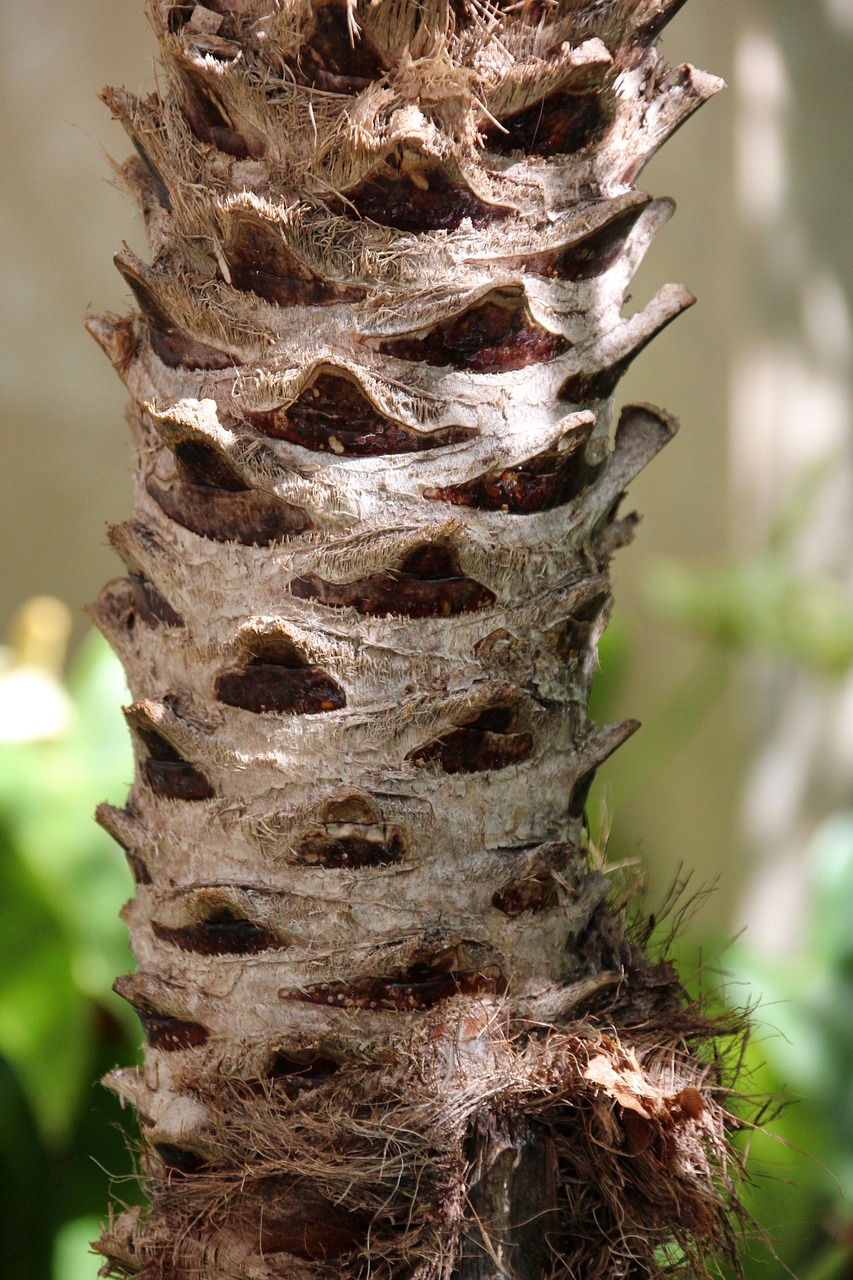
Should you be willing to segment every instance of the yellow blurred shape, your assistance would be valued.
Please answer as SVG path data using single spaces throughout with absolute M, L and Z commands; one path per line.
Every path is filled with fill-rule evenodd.
M 15 614 L 10 629 L 10 645 L 0 648 L 0 743 L 20 743 L 57 737 L 71 722 L 73 706 L 61 680 L 72 623 L 71 612 L 61 600 L 48 596 L 37 596 L 26 601 Z

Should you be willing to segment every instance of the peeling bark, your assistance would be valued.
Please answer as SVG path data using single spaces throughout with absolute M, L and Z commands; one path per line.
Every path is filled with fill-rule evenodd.
M 473 1280 L 660 1276 L 732 1244 L 730 1175 L 717 1027 L 688 1001 L 669 965 L 646 958 L 587 847 L 583 806 L 596 770 L 637 725 L 593 726 L 587 710 L 598 639 L 610 612 L 609 560 L 634 529 L 617 511 L 627 485 L 674 434 L 674 420 L 648 405 L 624 408 L 611 443 L 613 391 L 634 356 L 693 299 L 669 285 L 629 320 L 621 312 L 631 275 L 673 206 L 633 189 L 645 160 L 720 84 L 690 67 L 668 69 L 653 43 L 680 0 L 575 0 L 492 9 L 469 0 L 361 4 L 211 0 L 207 6 L 153 0 L 149 10 L 163 57 L 159 92 L 143 102 L 118 89 L 103 94 L 136 149 L 121 173 L 147 224 L 152 260 L 116 257 L 140 310 L 88 323 L 128 387 L 138 456 L 133 521 L 110 532 L 129 577 L 109 584 L 91 613 L 126 665 L 137 772 L 125 809 L 103 807 L 98 816 L 127 852 L 137 891 L 125 912 L 139 968 L 115 987 L 137 1009 L 146 1037 L 145 1066 L 114 1072 L 110 1084 L 140 1112 L 150 1210 L 121 1213 L 99 1242 L 104 1276 Z

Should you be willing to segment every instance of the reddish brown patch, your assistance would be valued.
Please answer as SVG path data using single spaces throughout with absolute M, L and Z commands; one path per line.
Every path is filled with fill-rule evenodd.
M 515 370 L 552 359 L 570 349 L 571 345 L 564 337 L 550 332 L 532 320 L 523 295 L 496 292 L 489 298 L 459 315 L 441 323 L 419 338 L 401 338 L 382 342 L 379 346 L 380 353 L 405 360 L 424 362 L 433 366 L 449 365 L 462 370 L 484 373 Z
M 295 859 L 302 864 L 338 868 L 358 869 L 374 866 L 383 866 L 401 861 L 408 846 L 403 832 L 400 828 L 382 823 L 378 810 L 365 796 L 354 793 L 342 798 L 329 800 L 323 807 L 316 826 L 307 831 L 295 849 Z
M 436 765 L 445 773 L 450 774 L 495 771 L 523 762 L 532 754 L 534 743 L 532 733 L 511 731 L 516 716 L 511 708 L 497 707 L 483 712 L 476 718 L 409 753 L 405 759 L 418 766 Z
M 418 549 L 405 558 L 398 570 L 376 574 L 347 583 L 329 583 L 312 574 L 293 579 L 290 590 L 299 599 L 313 600 L 331 607 L 352 607 L 365 616 L 450 617 L 484 608 L 494 603 L 495 595 L 475 580 L 460 573 L 455 551 L 435 543 Z
M 546 879 L 540 878 L 529 878 L 511 881 L 492 896 L 492 904 L 505 915 L 514 918 L 526 913 L 537 914 L 556 902 L 556 885 L 551 877 Z
M 649 202 L 648 200 L 640 206 L 636 206 L 587 236 L 567 246 L 524 257 L 520 261 L 525 271 L 529 273 L 570 282 L 579 282 L 592 279 L 602 274 L 616 263 L 633 228 Z
M 416 154 L 398 149 L 389 155 L 377 169 L 346 193 L 346 199 L 333 199 L 328 202 L 334 210 L 343 213 L 354 211 L 360 216 L 404 232 L 418 232 L 455 229 L 466 216 L 479 228 L 507 217 L 513 212 L 511 208 L 485 203 L 469 188 L 454 181 L 438 163 Z
M 604 369 L 591 373 L 578 373 L 570 376 L 563 384 L 558 393 L 558 401 L 580 406 L 609 398 L 614 392 L 616 387 L 638 352 L 634 352 L 629 356 Z
M 625 1140 L 625 1146 L 630 1155 L 639 1155 L 646 1151 L 653 1143 L 655 1136 L 656 1126 L 654 1122 L 629 1108 L 622 1108 L 621 1117 Z
M 133 1005 L 143 1027 L 147 1042 L 151 1047 L 168 1052 L 204 1045 L 209 1040 L 209 1031 L 199 1023 L 164 1014 L 149 1005 L 140 1003 Z
M 166 1167 L 171 1170 L 183 1174 L 191 1174 L 199 1171 L 207 1166 L 207 1161 L 201 1154 L 190 1149 L 167 1143 L 154 1143 L 153 1147 Z
M 492 124 L 484 130 L 485 148 L 502 156 L 521 151 L 530 156 L 545 158 L 560 154 L 573 154 L 601 138 L 609 127 L 610 121 L 599 92 L 575 93 L 558 92 L 499 122 L 502 127 Z
M 214 87 L 193 67 L 184 63 L 180 68 L 183 85 L 183 111 L 193 133 L 197 139 L 239 159 L 262 158 L 267 149 L 267 142 L 261 135 L 245 127 L 237 129 L 216 94 Z
M 220 702 L 255 713 L 272 712 L 302 714 L 315 714 L 338 710 L 346 705 L 346 696 L 338 683 L 319 667 L 307 665 L 293 668 L 252 660 L 244 670 L 223 673 L 217 679 L 214 693 Z
M 235 221 L 231 242 L 225 254 L 232 286 L 238 290 L 249 291 L 266 300 L 281 306 L 323 306 L 358 300 L 364 296 L 364 288 L 348 285 L 338 285 L 317 275 L 286 248 L 279 231 L 255 218 L 240 215 Z
M 199 484 L 177 483 L 165 488 L 153 477 L 149 477 L 146 486 L 148 493 L 171 519 L 195 534 L 216 541 L 265 546 L 284 541 L 312 527 L 312 521 L 304 510 L 286 503 L 269 493 L 257 490 L 232 491 Z
M 383 866 L 400 862 L 406 853 L 405 843 L 400 832 L 392 831 L 386 839 L 357 835 L 335 836 L 327 829 L 326 834 L 311 835 L 300 842 L 295 852 L 296 860 L 303 865 L 314 865 L 332 868 L 361 869 L 376 866 Z
M 376 456 L 425 451 L 460 442 L 479 434 L 476 428 L 454 426 L 425 433 L 417 431 L 379 412 L 352 379 L 329 373 L 321 373 L 291 404 L 284 408 L 246 415 L 250 424 L 265 435 L 286 440 L 310 450 L 331 452 L 341 456 Z
M 314 714 L 337 710 L 346 705 L 346 695 L 338 683 L 318 666 L 309 664 L 285 636 L 268 636 L 255 640 L 253 653 L 243 668 L 221 674 L 216 680 L 215 695 L 219 701 L 255 713 L 273 712 L 301 714 Z
M 119 272 L 130 289 L 142 313 L 151 327 L 167 333 L 175 328 L 173 318 L 169 315 L 146 277 L 138 267 L 135 261 L 124 252 L 114 254 L 113 261 Z
M 414 965 L 406 971 L 391 977 L 372 976 L 343 981 L 315 984 L 300 989 L 279 992 L 282 999 L 322 1004 L 344 1009 L 358 1008 L 382 1010 L 416 1011 L 432 1008 L 435 1004 L 459 995 L 478 997 L 493 996 L 502 992 L 506 984 L 498 965 L 487 965 L 475 970 L 438 971 L 429 965 Z
M 200 770 L 184 761 L 157 761 L 149 759 L 144 762 L 144 771 L 146 780 L 153 793 L 159 797 L 194 802 L 213 798 L 214 792 L 209 782 Z
M 130 591 L 133 608 L 138 616 L 148 625 L 154 627 L 164 626 L 176 628 L 185 626 L 184 620 L 147 578 L 139 574 L 131 574 L 129 578 Z
M 692 1086 L 687 1086 L 672 1098 L 666 1100 L 666 1104 L 674 1118 L 694 1120 L 700 1120 L 705 1113 L 705 1104 L 701 1094 L 698 1089 Z
M 366 33 L 360 30 L 357 36 L 351 37 L 348 10 L 345 5 L 331 3 L 315 10 L 314 27 L 294 64 L 297 73 L 304 82 L 329 92 L 353 94 L 360 92 L 382 76 L 386 68 L 381 52 Z
M 182 627 L 185 622 L 143 576 L 133 574 L 128 578 L 116 579 L 106 584 L 97 600 L 87 612 L 105 634 L 110 635 L 122 630 L 129 634 L 133 632 L 138 619 L 154 629 L 161 626 Z
M 191 371 L 198 370 L 218 370 L 236 366 L 241 363 L 233 356 L 196 341 L 189 336 L 175 329 L 168 333 L 158 330 L 149 324 L 149 341 L 152 349 L 164 365 L 170 368 L 184 368 Z
M 257 1217 L 247 1233 L 247 1238 L 257 1240 L 263 1255 L 282 1253 L 310 1262 L 333 1263 L 363 1243 L 371 1221 L 370 1214 L 349 1212 L 342 1206 L 312 1193 L 304 1180 L 295 1188 L 289 1180 L 270 1178 L 254 1186 L 254 1197 L 258 1200 Z
M 295 1058 L 278 1051 L 272 1058 L 264 1074 L 281 1088 L 290 1100 L 295 1100 L 303 1093 L 320 1087 L 339 1071 L 340 1063 L 330 1058 L 318 1055 Z
M 149 754 L 143 765 L 146 780 L 153 793 L 159 797 L 189 801 L 200 801 L 212 798 L 215 793 L 209 781 L 199 768 L 185 760 L 167 740 L 153 730 L 137 728 L 136 732 Z
M 233 355 L 198 341 L 178 327 L 150 286 L 131 260 L 122 254 L 117 254 L 113 260 L 133 293 L 140 308 L 148 323 L 149 341 L 153 351 L 164 364 L 171 368 L 183 367 L 192 370 L 217 370 L 235 366 L 240 363 Z
M 230 492 L 247 492 L 250 487 L 236 471 L 230 461 L 223 452 L 205 441 L 194 439 L 180 441 L 174 447 L 173 452 L 181 479 L 191 484 L 226 490 Z
M 181 927 L 171 928 L 154 921 L 151 928 L 157 937 L 185 951 L 203 955 L 249 955 L 271 950 L 282 950 L 292 945 L 290 940 L 282 937 L 273 930 L 236 915 L 226 907 L 212 915 L 206 920 Z
M 580 495 L 600 471 L 600 463 L 594 466 L 586 462 L 585 449 L 591 428 L 587 428 L 570 441 L 566 449 L 545 451 L 514 467 L 488 472 L 469 481 L 445 487 L 423 490 L 427 500 L 442 501 L 488 511 L 502 511 L 518 515 L 534 514 L 564 505 Z

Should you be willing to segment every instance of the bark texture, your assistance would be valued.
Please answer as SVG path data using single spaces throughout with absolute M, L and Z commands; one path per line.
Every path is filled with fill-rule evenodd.
M 139 311 L 88 323 L 129 387 L 138 461 L 133 521 L 111 531 L 129 576 L 107 585 L 92 614 L 126 664 L 138 771 L 125 809 L 102 808 L 99 818 L 127 850 L 138 892 L 125 911 L 139 967 L 116 986 L 138 1011 L 147 1039 L 145 1066 L 113 1073 L 111 1085 L 140 1111 L 146 1143 L 140 1160 L 152 1207 L 112 1219 L 100 1243 L 106 1277 L 317 1280 L 654 1276 L 731 1243 L 725 1121 L 713 1028 L 687 1001 L 669 965 L 645 959 L 586 846 L 584 803 L 594 771 L 637 725 L 593 726 L 586 712 L 598 638 L 610 611 L 609 560 L 636 524 L 616 511 L 628 483 L 674 434 L 675 422 L 649 405 L 624 408 L 611 442 L 614 388 L 636 353 L 693 298 L 671 285 L 629 319 L 621 311 L 632 272 L 673 207 L 634 188 L 643 163 L 720 83 L 689 67 L 667 68 L 654 41 L 682 0 L 531 0 L 504 8 L 472 1 L 209 0 L 208 6 L 154 2 L 150 14 L 162 49 L 158 93 L 143 102 L 118 89 L 104 95 L 137 151 L 120 172 L 146 219 L 152 260 L 116 255 Z

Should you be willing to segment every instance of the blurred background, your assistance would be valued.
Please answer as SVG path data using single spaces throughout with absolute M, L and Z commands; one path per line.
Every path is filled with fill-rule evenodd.
M 760 1002 L 747 1059 L 747 1091 L 790 1100 L 771 1132 L 750 1137 L 748 1204 L 776 1256 L 754 1235 L 744 1267 L 757 1277 L 785 1267 L 807 1280 L 853 1277 L 853 442 L 851 400 L 853 0 L 692 0 L 666 31 L 662 46 L 671 62 L 693 61 L 730 84 L 651 163 L 642 184 L 680 205 L 634 283 L 637 306 L 665 281 L 685 282 L 701 301 L 645 353 L 620 387 L 620 399 L 658 402 L 682 418 L 683 432 L 632 489 L 632 504 L 646 515 L 636 543 L 616 563 L 617 610 L 603 647 L 594 707 L 598 720 L 640 717 L 644 730 L 603 770 L 590 804 L 598 838 L 612 860 L 639 859 L 648 874 L 650 911 L 663 902 L 673 881 L 689 879 L 687 894 L 707 888 L 678 947 L 684 975 L 731 1006 Z M 129 300 L 110 259 L 123 240 L 143 253 L 141 228 L 110 180 L 109 156 L 124 159 L 128 144 L 94 95 L 105 80 L 139 91 L 153 84 L 153 45 L 139 0 L 78 0 L 75 5 L 0 0 L 3 189 L 0 193 L 3 573 L 0 588 L 0 739 L 0 1255 L 14 1280 L 93 1280 L 98 1262 L 86 1251 L 111 1192 L 117 1203 L 135 1198 L 117 1105 L 95 1082 L 113 1063 L 132 1061 L 140 1039 L 135 1020 L 109 989 L 114 976 L 132 966 L 116 911 L 132 890 L 122 857 L 90 819 L 98 799 L 122 802 L 132 769 L 121 719 L 122 676 L 81 612 L 118 568 L 103 529 L 130 511 L 130 459 L 121 385 L 79 323 L 86 308 L 123 311 Z

